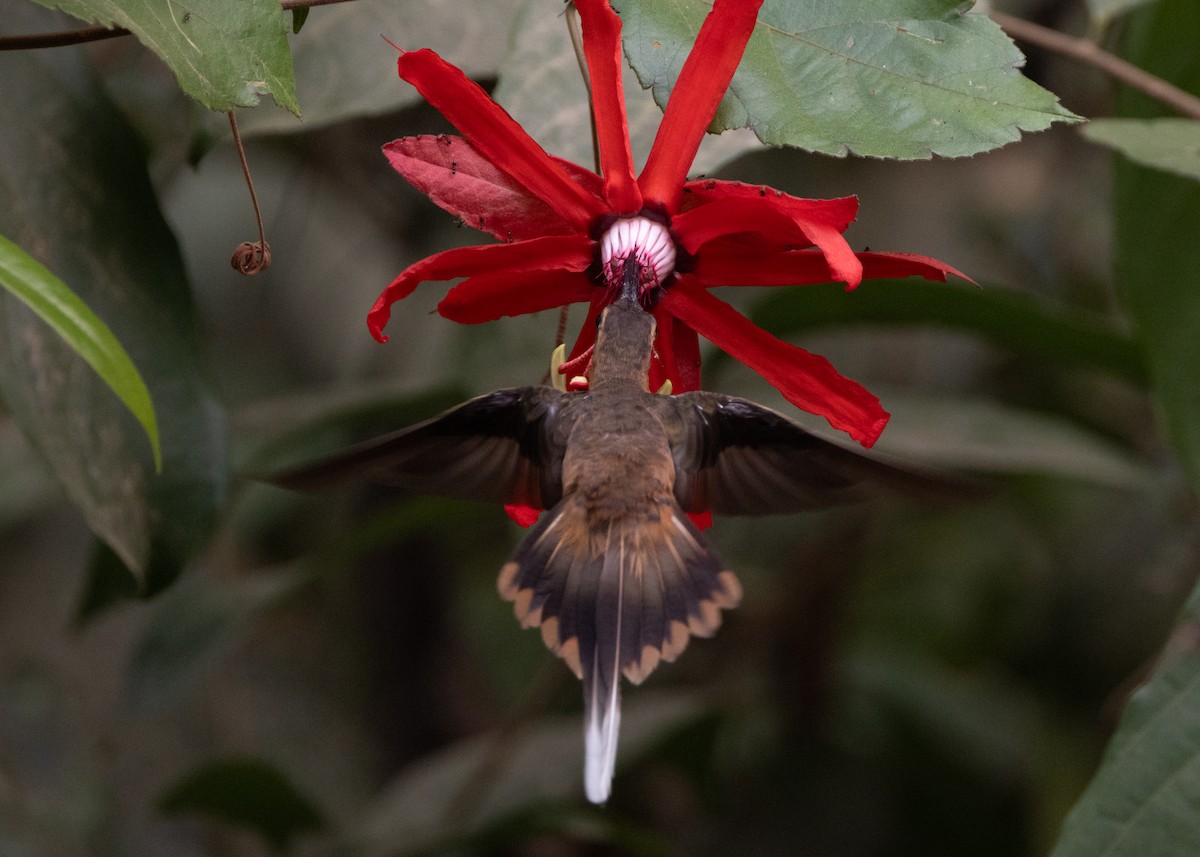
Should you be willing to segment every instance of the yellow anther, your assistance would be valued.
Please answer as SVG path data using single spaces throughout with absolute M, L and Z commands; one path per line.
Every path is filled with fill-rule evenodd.
M 566 392 L 567 388 L 565 376 L 559 372 L 559 368 L 565 360 L 565 344 L 559 344 L 553 351 L 550 361 L 550 377 L 553 388 L 561 392 Z

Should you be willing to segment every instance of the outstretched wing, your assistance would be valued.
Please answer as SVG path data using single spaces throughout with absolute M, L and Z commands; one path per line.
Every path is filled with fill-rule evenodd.
M 413 491 L 458 498 L 548 508 L 561 499 L 561 462 L 569 422 L 557 419 L 564 395 L 549 387 L 528 387 L 501 390 L 472 399 L 430 420 L 360 444 L 316 462 L 265 477 L 265 481 L 294 490 L 316 490 L 357 481 L 399 486 Z
M 906 492 L 945 493 L 946 481 L 893 466 L 842 447 L 810 433 L 781 414 L 743 399 L 708 393 L 689 393 L 673 397 L 661 397 L 662 407 L 673 407 L 682 418 L 670 439 L 676 466 L 675 494 L 685 511 L 738 515 L 780 514 L 824 507 L 854 499 L 863 483 L 881 484 Z

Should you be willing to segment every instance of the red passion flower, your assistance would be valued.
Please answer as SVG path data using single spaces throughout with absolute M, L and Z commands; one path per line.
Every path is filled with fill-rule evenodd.
M 644 272 L 640 300 L 659 322 L 648 388 L 656 390 L 668 379 L 674 392 L 697 390 L 700 383 L 699 334 L 758 372 L 799 408 L 820 415 L 867 447 L 875 442 L 890 417 L 873 394 L 838 373 L 827 360 L 771 336 L 708 291 L 713 286 L 770 286 L 841 282 L 852 290 L 865 278 L 920 276 L 942 281 L 958 271 L 934 259 L 906 254 L 852 251 L 842 234 L 857 212 L 857 198 L 810 201 L 767 188 L 717 180 L 687 181 L 687 173 L 752 34 L 761 0 L 715 0 L 677 79 L 645 166 L 635 174 L 622 87 L 621 21 L 605 0 L 574 0 L 581 22 L 598 139 L 601 175 L 548 154 L 476 84 L 429 49 L 401 53 L 398 73 L 463 134 L 409 137 L 390 142 L 383 149 L 395 169 L 439 206 L 504 243 L 450 249 L 412 264 L 384 290 L 367 317 L 372 335 L 382 342 L 392 306 L 425 281 L 463 278 L 438 305 L 440 315 L 461 323 L 477 323 L 587 301 L 589 315 L 562 371 L 585 375 L 599 313 L 617 297 L 624 260 L 634 253 Z

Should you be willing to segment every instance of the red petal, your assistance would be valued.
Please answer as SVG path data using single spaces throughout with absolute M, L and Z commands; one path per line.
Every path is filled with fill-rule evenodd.
M 701 512 L 699 513 L 686 513 L 692 522 L 698 529 L 703 530 L 710 528 L 713 524 L 712 512 Z
M 701 386 L 701 359 L 697 331 L 676 319 L 674 323 L 674 344 L 676 363 L 678 391 L 683 392 L 699 390 Z
M 561 157 L 551 155 L 552 159 L 578 184 L 586 191 L 599 198 L 604 197 L 604 180 L 593 172 Z
M 398 139 L 383 146 L 383 152 L 391 164 L 404 178 L 441 208 L 462 219 L 465 224 L 507 241 L 559 234 L 568 234 L 577 230 L 546 203 L 532 194 L 488 160 L 463 138 L 451 135 L 424 135 Z
M 796 197 L 770 187 L 725 180 L 704 179 L 686 182 L 684 186 L 685 198 L 684 209 L 723 199 L 736 198 L 760 198 L 773 200 L 800 223 L 819 222 L 843 232 L 856 218 L 859 200 L 854 196 L 829 199 L 811 199 Z
M 774 386 L 791 402 L 804 410 L 825 417 L 833 427 L 844 431 L 868 448 L 877 440 L 889 417 L 875 396 L 857 383 L 840 375 L 826 359 L 782 342 L 756 326 L 730 306 L 681 278 L 665 294 L 659 305 L 731 355 L 759 373 Z
M 587 315 L 574 345 L 568 357 L 569 361 L 575 359 L 593 347 L 595 343 L 599 317 L 605 307 L 611 302 L 605 290 L 596 290 L 593 294 Z
M 438 306 L 439 313 L 447 319 L 466 324 L 473 324 L 497 320 L 502 317 L 528 314 L 590 299 L 596 287 L 585 274 L 579 271 L 555 270 L 543 272 L 495 273 L 474 276 L 452 288 Z
M 698 338 L 696 332 L 666 311 L 660 302 L 654 309 L 657 326 L 655 345 L 667 378 L 672 381 L 672 393 L 682 393 L 700 389 L 701 367 Z M 656 380 L 652 370 L 651 389 L 656 391 L 661 385 L 661 379 Z
M 819 248 L 828 263 L 832 281 L 845 283 L 848 289 L 855 289 L 860 283 L 863 276 L 863 265 L 844 238 L 841 230 L 817 221 L 802 223 L 797 219 L 797 223 L 811 242 Z
M 719 240 L 706 245 L 703 252 L 698 255 L 691 275 L 707 286 L 771 286 L 800 285 L 833 282 L 834 279 L 824 255 L 814 250 L 804 250 L 777 252 L 765 252 L 759 247 L 731 240 Z
M 689 275 L 707 286 L 786 286 L 836 282 L 823 255 L 813 250 L 803 250 L 779 252 L 764 252 L 760 247 L 733 239 L 722 239 L 708 243 L 697 257 L 694 268 Z M 863 279 L 903 278 L 913 276 L 944 282 L 950 274 L 971 281 L 969 277 L 952 267 L 932 258 L 913 254 L 864 252 L 855 254 L 863 265 Z
M 513 521 L 522 527 L 527 528 L 536 522 L 540 514 L 540 510 L 524 505 L 512 505 L 506 504 L 503 509 Z
M 803 258 L 794 253 L 778 254 L 773 257 L 763 255 L 760 248 L 745 246 L 746 262 L 754 253 L 753 270 L 718 274 L 718 269 L 728 270 L 734 259 L 729 254 L 733 243 L 718 252 L 713 244 L 706 246 L 697 261 L 696 274 L 709 284 L 748 285 L 778 285 L 823 282 L 846 282 L 851 289 L 857 284 L 856 271 L 861 268 L 861 278 L 896 278 L 916 276 L 944 282 L 949 273 L 971 282 L 967 276 L 956 269 L 930 257 L 904 253 L 852 252 L 841 234 L 856 217 L 858 202 L 856 197 L 818 200 L 795 197 L 771 188 L 721 180 L 705 180 L 685 183 L 687 211 L 729 199 L 758 199 L 791 217 L 813 244 L 820 248 L 830 266 L 823 272 L 813 258 Z M 788 269 L 793 265 L 798 266 L 794 273 Z
M 744 207 L 758 206 L 790 220 L 804 240 L 803 246 L 816 245 L 829 263 L 830 281 L 845 282 L 850 289 L 856 287 L 862 279 L 862 264 L 841 234 L 857 212 L 857 200 L 851 197 L 834 200 L 808 200 L 790 196 L 770 188 L 752 186 L 739 183 L 715 182 L 689 183 L 689 187 L 699 187 L 688 196 L 700 204 L 673 219 L 672 224 L 679 236 L 679 221 L 693 214 L 711 210 L 710 217 L 734 204 Z M 796 248 L 795 233 L 791 230 L 770 230 L 770 220 L 765 220 L 759 237 L 766 239 L 780 249 L 789 244 Z M 735 218 L 745 217 L 738 213 Z
M 609 7 L 607 0 L 576 0 L 575 6 L 580 14 L 600 157 L 601 171 L 605 180 L 605 196 L 610 208 L 617 213 L 636 212 L 642 208 L 642 197 L 635 178 L 622 80 L 621 20 Z
M 709 203 L 676 215 L 671 219 L 671 228 L 677 240 L 689 253 L 703 255 L 701 248 L 710 241 L 732 235 L 751 234 L 757 240 L 776 245 L 808 246 L 810 242 L 797 224 L 785 213 L 764 203 L 761 199 L 739 199 L 735 198 Z
M 390 317 L 390 308 L 393 303 L 406 297 L 422 282 L 472 276 L 501 270 L 511 273 L 554 270 L 580 270 L 589 264 L 592 256 L 592 242 L 584 235 L 544 237 L 516 243 L 462 247 L 444 251 L 414 263 L 387 286 L 368 314 L 368 326 L 373 336 L 380 342 L 388 341 L 382 332 Z
M 727 90 L 753 30 L 762 0 L 716 0 L 701 29 L 670 95 L 663 119 L 638 182 L 645 200 L 661 204 L 671 215 L 680 210 L 682 186 L 706 129 L 711 123 L 719 103 Z
M 862 252 L 857 255 L 862 262 L 864 278 L 899 278 L 911 276 L 919 276 L 926 279 L 945 282 L 949 274 L 973 283 L 972 279 L 951 266 L 932 258 L 915 254 L 876 252 Z
M 417 88 L 425 99 L 448 119 L 485 158 L 512 177 L 518 184 L 553 208 L 558 214 L 575 228 L 582 229 L 606 210 L 603 201 L 590 194 L 573 181 L 506 111 L 490 99 L 483 89 L 471 81 L 458 69 L 427 49 L 402 53 L 398 62 L 399 75 Z

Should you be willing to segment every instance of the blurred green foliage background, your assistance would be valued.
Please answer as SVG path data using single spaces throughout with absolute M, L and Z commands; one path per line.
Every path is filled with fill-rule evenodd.
M 746 598 L 717 635 L 628 692 L 614 799 L 601 810 L 582 801 L 579 686 L 494 593 L 495 574 L 522 533 L 499 509 L 364 488 L 305 499 L 241 477 L 424 418 L 472 394 L 541 381 L 554 343 L 553 313 L 465 329 L 430 314 L 443 290 L 426 285 L 398 310 L 387 347 L 368 337 L 364 315 L 383 285 L 415 258 L 476 239 L 388 170 L 378 147 L 397 136 L 450 130 L 430 107 L 360 99 L 345 117 L 299 125 L 280 111 L 244 121 L 247 147 L 275 263 L 249 280 L 225 261 L 255 226 L 228 130 L 179 92 L 169 71 L 131 38 L 0 58 L 1 117 L 33 123 L 69 170 L 56 178 L 92 204 L 62 211 L 34 156 L 0 123 L 0 150 L 11 218 L 78 217 L 98 266 L 133 272 L 157 299 L 135 322 L 174 344 L 148 363 L 130 350 L 154 390 L 187 388 L 187 405 L 155 397 L 160 419 L 183 440 L 163 444 L 168 474 L 208 486 L 216 521 L 166 495 L 148 514 L 191 523 L 152 547 L 145 577 L 154 596 L 133 600 L 133 580 L 51 478 L 10 414 L 0 413 L 0 855 L 512 854 L 517 855 L 1045 855 L 1096 768 L 1130 691 L 1149 675 L 1197 573 L 1196 504 L 1147 384 L 1164 374 L 1118 292 L 1114 262 L 1133 263 L 1113 233 L 1156 182 L 1185 181 L 1123 169 L 1115 196 L 1110 154 L 1063 125 L 974 159 L 899 163 L 758 150 L 724 165 L 718 174 L 808 197 L 860 196 L 852 246 L 930 254 L 968 272 L 980 286 L 867 282 L 855 296 L 822 287 L 771 294 L 723 294 L 765 327 L 818 353 L 878 394 L 894 415 L 880 452 L 976 475 L 989 489 L 980 500 L 941 502 L 883 495 L 864 505 L 787 518 L 718 521 L 711 535 L 744 584 Z M 318 8 L 295 41 L 302 110 L 306 80 L 359 74 L 397 91 L 391 48 L 348 43 L 322 28 Z M 480 16 L 435 3 L 433 14 L 462 21 L 438 49 L 492 86 L 504 47 L 495 33 L 517 4 Z M 1118 98 L 1108 80 L 1033 49 L 1028 72 L 1081 115 L 1112 115 Z M 706 385 L 796 414 L 763 380 L 734 362 L 706 353 Z M 1161 237 L 1166 271 L 1195 255 L 1169 228 L 1200 229 L 1194 192 L 1145 241 Z M 1073 2 L 1022 2 L 1012 11 L 1075 30 L 1085 10 Z M 77 21 L 14 3 L 7 32 L 60 29 Z M 1113 40 L 1185 14 L 1186 3 L 1144 8 Z M 10 346 L 30 322 L 10 305 L 0 317 Z M 86 420 L 83 400 L 65 396 L 59 417 Z M 1175 363 L 1171 383 L 1195 384 L 1197 365 Z M 387 20 L 388 3 L 362 3 L 366 14 Z M 86 461 L 102 467 L 103 436 Z

